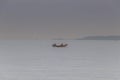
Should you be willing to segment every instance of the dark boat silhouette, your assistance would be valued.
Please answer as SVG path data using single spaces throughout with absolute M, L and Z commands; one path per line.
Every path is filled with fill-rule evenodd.
M 65 44 L 61 43 L 60 45 L 56 44 L 51 45 L 54 47 L 65 47 L 69 44 Z

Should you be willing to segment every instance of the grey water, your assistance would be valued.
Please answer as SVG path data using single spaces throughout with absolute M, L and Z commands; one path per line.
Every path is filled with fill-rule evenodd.
M 0 80 L 120 80 L 120 41 L 108 40 L 5 40 L 1 41 L 0 42 Z M 53 42 L 54 43 L 67 43 L 68 45 L 67 47 L 61 48 L 52 47 Z

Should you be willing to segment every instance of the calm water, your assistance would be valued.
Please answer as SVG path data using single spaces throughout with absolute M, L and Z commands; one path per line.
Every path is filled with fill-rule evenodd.
M 62 40 L 54 41 L 56 40 L 36 41 L 26 41 L 28 40 L 24 41 L 20 40 L 22 41 L 0 41 L 0 80 L 120 80 L 120 41 L 111 41 L 113 40 L 106 41 L 102 40 L 97 41 L 93 40 Z M 63 48 L 53 48 L 51 45 L 54 43 L 61 43 L 61 42 L 70 44 L 67 47 Z

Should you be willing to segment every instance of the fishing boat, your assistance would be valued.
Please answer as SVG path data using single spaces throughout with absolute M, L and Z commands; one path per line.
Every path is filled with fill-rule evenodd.
M 51 46 L 53 47 L 65 47 L 69 45 L 67 44 L 62 44 L 64 43 L 58 44 L 56 44 L 56 43 Z

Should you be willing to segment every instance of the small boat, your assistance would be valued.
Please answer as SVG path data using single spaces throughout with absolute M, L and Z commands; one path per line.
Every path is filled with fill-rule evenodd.
M 60 45 L 56 44 L 51 45 L 54 47 L 65 47 L 69 45 L 67 44 L 65 44 L 61 43 Z

